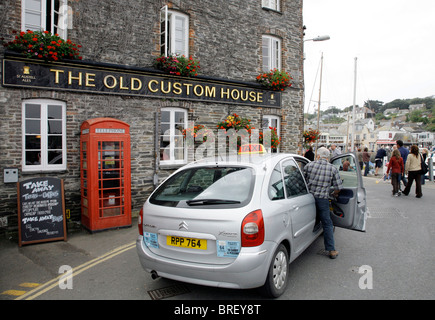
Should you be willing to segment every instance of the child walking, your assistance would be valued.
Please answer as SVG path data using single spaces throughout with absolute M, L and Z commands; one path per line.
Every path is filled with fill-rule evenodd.
M 388 175 L 391 170 L 391 183 L 393 187 L 393 196 L 400 196 L 399 180 L 399 176 L 400 174 L 404 174 L 404 167 L 403 160 L 401 157 L 400 151 L 396 149 L 392 152 L 392 156 L 388 164 L 388 166 L 386 175 Z

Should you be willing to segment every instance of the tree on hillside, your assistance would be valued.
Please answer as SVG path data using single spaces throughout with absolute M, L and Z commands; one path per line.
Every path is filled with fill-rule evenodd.
M 364 107 L 366 107 L 370 109 L 375 113 L 384 112 L 380 110 L 382 109 L 384 103 L 382 101 L 376 100 L 368 100 L 364 102 Z

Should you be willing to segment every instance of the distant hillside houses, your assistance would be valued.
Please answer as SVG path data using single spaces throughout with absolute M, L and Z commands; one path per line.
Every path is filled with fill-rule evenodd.
M 386 116 L 395 116 L 388 120 L 375 121 L 375 112 L 368 108 L 364 107 L 357 107 L 355 110 L 355 124 L 352 123 L 352 112 L 343 112 L 333 115 L 336 117 L 343 118 L 345 121 L 339 124 L 323 123 L 332 116 L 326 115 L 320 119 L 320 134 L 319 145 L 328 145 L 335 144 L 343 150 L 350 150 L 353 137 L 355 149 L 361 148 L 362 151 L 366 146 L 371 151 L 377 150 L 380 146 L 389 147 L 395 145 L 397 140 L 402 140 L 405 146 L 416 144 L 422 147 L 429 148 L 435 145 L 435 133 L 421 130 L 423 123 L 418 123 L 406 122 L 406 115 L 411 112 L 417 110 L 425 110 L 425 104 L 409 105 L 409 109 L 403 109 L 395 108 L 387 109 L 382 113 Z M 312 128 L 317 130 L 317 119 L 313 119 L 309 122 L 306 118 L 304 125 L 306 129 Z M 353 126 L 355 129 L 355 134 L 353 135 Z

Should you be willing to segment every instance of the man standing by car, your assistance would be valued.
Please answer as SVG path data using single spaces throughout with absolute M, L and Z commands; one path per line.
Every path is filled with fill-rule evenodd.
M 309 190 L 313 195 L 315 199 L 317 214 L 317 219 L 320 219 L 324 233 L 324 240 L 325 250 L 329 252 L 329 257 L 334 260 L 338 255 L 338 251 L 335 250 L 335 244 L 333 230 L 333 224 L 330 216 L 329 199 L 330 187 L 333 186 L 334 190 L 334 196 L 337 196 L 341 189 L 343 188 L 341 179 L 339 175 L 338 169 L 329 162 L 330 153 L 328 149 L 321 147 L 317 153 L 317 160 L 309 163 L 304 167 L 304 173 L 308 186 Z

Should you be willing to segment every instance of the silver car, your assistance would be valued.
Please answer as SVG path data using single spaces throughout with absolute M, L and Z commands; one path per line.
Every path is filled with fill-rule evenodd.
M 142 208 L 139 219 L 139 236 L 136 243 L 138 255 L 143 268 L 155 278 L 162 277 L 190 283 L 218 287 L 245 289 L 249 288 L 262 287 L 267 295 L 278 298 L 285 290 L 288 280 L 288 267 L 322 232 L 322 228 L 315 228 L 316 212 L 314 198 L 308 191 L 302 168 L 309 162 L 306 158 L 292 154 L 265 154 L 224 160 L 203 160 L 186 165 L 175 172 L 152 193 Z M 330 160 L 340 171 L 344 187 L 337 199 L 331 202 L 331 215 L 335 226 L 364 231 L 366 219 L 366 193 L 362 183 L 361 173 L 355 154 L 344 154 Z M 346 158 L 350 163 L 343 172 L 343 164 Z

